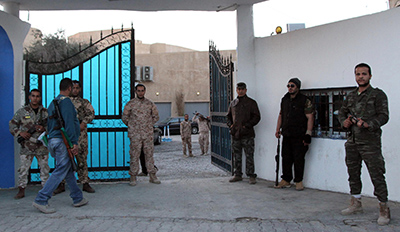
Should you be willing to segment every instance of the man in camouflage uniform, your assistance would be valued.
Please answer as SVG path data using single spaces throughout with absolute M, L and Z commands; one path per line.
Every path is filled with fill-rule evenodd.
M 78 166 L 79 167 L 77 171 L 79 180 L 83 185 L 82 190 L 89 193 L 93 193 L 96 191 L 89 185 L 88 168 L 87 164 L 88 146 L 88 142 L 87 125 L 95 118 L 95 114 L 94 109 L 91 104 L 87 99 L 83 99 L 80 95 L 82 87 L 79 81 L 74 80 L 70 98 L 77 112 L 77 116 L 80 123 L 80 134 L 78 144 L 79 151 L 77 155 L 79 161 Z M 65 191 L 65 180 L 63 180 L 58 187 L 54 192 L 54 195 Z
M 197 123 L 199 128 L 199 139 L 198 137 L 200 147 L 201 149 L 201 155 L 206 155 L 208 154 L 209 138 L 209 131 L 211 126 L 210 123 L 210 119 L 208 116 L 207 118 L 202 115 L 198 113 L 196 113 L 193 118 L 192 121 Z
M 305 156 L 308 150 L 308 146 L 311 142 L 311 136 L 314 123 L 314 108 L 310 99 L 300 92 L 301 82 L 297 77 L 289 79 L 287 86 L 288 91 L 281 100 L 280 112 L 278 117 L 276 130 L 275 134 L 276 138 L 280 138 L 281 134 L 283 136 L 282 147 L 282 179 L 278 185 L 273 187 L 278 189 L 291 187 L 290 182 L 293 180 L 298 191 L 304 190 L 303 181 L 305 162 Z M 293 176 L 293 169 L 294 171 L 294 179 Z
M 130 169 L 129 174 L 131 175 L 130 182 L 131 187 L 136 185 L 136 176 L 138 175 L 139 167 L 139 159 L 142 148 L 145 155 L 146 166 L 150 177 L 149 183 L 161 184 L 161 182 L 157 179 L 156 174 L 157 170 L 154 166 L 154 160 L 153 156 L 154 148 L 153 138 L 154 124 L 160 119 L 156 105 L 150 100 L 144 97 L 146 90 L 145 86 L 141 84 L 136 85 L 135 90 L 137 97 L 130 100 L 125 106 L 123 111 L 122 120 L 128 127 L 128 136 L 130 139 Z
M 361 177 L 362 160 L 366 165 L 374 187 L 374 195 L 379 199 L 380 213 L 377 223 L 380 225 L 387 225 L 390 221 L 390 211 L 387 204 L 388 200 L 388 192 L 384 174 L 385 174 L 385 165 L 381 150 L 381 136 L 382 132 L 381 127 L 387 123 L 389 119 L 388 102 L 386 94 L 381 90 L 370 85 L 370 80 L 372 76 L 370 66 L 362 62 L 355 67 L 355 79 L 359 87 L 355 90 L 349 93 L 340 110 L 339 117 L 342 127 L 350 132 L 345 146 L 346 154 L 346 163 L 348 171 L 351 197 L 350 206 L 342 211 L 343 216 L 356 213 L 363 211 L 361 201 L 361 190 L 362 186 Z
M 16 138 L 21 145 L 20 159 L 19 178 L 18 185 L 19 191 L 14 198 L 19 199 L 25 197 L 25 189 L 27 185 L 29 171 L 33 158 L 36 157 L 40 168 L 40 174 L 42 187 L 49 177 L 49 173 L 50 169 L 48 163 L 48 150 L 41 142 L 37 140 L 40 134 L 44 132 L 46 127 L 48 114 L 46 109 L 41 105 L 42 98 L 39 89 L 32 89 L 29 96 L 30 103 L 26 106 L 18 110 L 10 121 L 9 124 L 9 129 L 12 135 Z
M 256 177 L 254 163 L 254 148 L 255 144 L 254 141 L 255 135 L 254 126 L 258 124 L 261 118 L 259 109 L 256 101 L 246 95 L 247 91 L 246 84 L 242 82 L 237 84 L 236 92 L 238 96 L 230 104 L 227 116 L 227 126 L 229 127 L 232 138 L 232 152 L 234 156 L 234 177 L 229 180 L 229 182 L 233 182 L 242 181 L 242 153 L 244 149 L 246 157 L 246 174 L 249 178 L 249 184 L 256 184 Z
M 189 115 L 185 113 L 184 118 L 185 120 L 180 123 L 180 133 L 182 141 L 183 155 L 184 157 L 188 157 L 186 153 L 186 145 L 187 145 L 189 152 L 189 157 L 193 157 L 192 151 L 191 134 L 191 123 L 189 120 Z

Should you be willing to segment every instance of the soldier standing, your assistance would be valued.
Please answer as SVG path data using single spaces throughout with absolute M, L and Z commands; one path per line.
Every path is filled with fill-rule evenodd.
M 122 120 L 128 127 L 128 136 L 130 139 L 130 169 L 129 174 L 131 175 L 130 182 L 131 187 L 136 185 L 136 176 L 138 175 L 139 167 L 139 159 L 142 148 L 145 155 L 146 166 L 150 177 L 149 182 L 151 183 L 160 184 L 161 182 L 157 179 L 156 174 L 157 171 L 154 165 L 154 160 L 153 156 L 154 148 L 153 138 L 154 124 L 160 119 L 156 105 L 150 100 L 144 97 L 146 90 L 145 86 L 142 84 L 136 84 L 135 91 L 138 98 L 131 99 L 125 106 L 123 111 Z
M 30 103 L 26 106 L 18 110 L 10 121 L 9 124 L 9 129 L 12 135 L 17 138 L 21 146 L 20 159 L 19 178 L 18 185 L 19 191 L 14 198 L 19 199 L 25 197 L 25 191 L 28 181 L 29 170 L 34 156 L 37 160 L 40 168 L 41 183 L 43 187 L 49 176 L 50 169 L 48 163 L 48 150 L 41 142 L 37 140 L 40 134 L 46 131 L 47 115 L 48 117 L 47 109 L 42 106 L 41 101 L 42 100 L 41 93 L 38 89 L 31 89 L 29 97 Z
M 278 185 L 273 187 L 280 189 L 283 188 L 291 187 L 292 178 L 298 191 L 304 190 L 303 181 L 305 161 L 305 156 L 308 150 L 311 139 L 312 130 L 314 123 L 314 108 L 310 99 L 300 92 L 301 82 L 298 78 L 291 78 L 287 85 L 288 91 L 281 100 L 281 104 L 275 135 L 277 139 L 283 134 L 282 149 L 282 168 L 283 172 L 282 179 Z M 293 169 L 294 171 L 294 179 L 293 176 Z
M 234 177 L 229 180 L 229 182 L 233 182 L 242 181 L 242 153 L 244 149 L 246 157 L 246 175 L 249 176 L 249 184 L 256 184 L 256 177 L 254 163 L 254 148 L 255 144 L 254 141 L 255 135 L 254 126 L 258 124 L 261 119 L 260 112 L 257 103 L 254 99 L 247 97 L 247 91 L 246 84 L 242 82 L 237 84 L 236 92 L 238 96 L 230 104 L 227 116 L 227 125 L 230 129 L 230 132 L 232 136 L 232 152 L 234 156 Z
M 198 113 L 196 113 L 193 118 L 192 121 L 197 123 L 199 128 L 199 143 L 201 150 L 201 155 L 206 155 L 208 154 L 209 138 L 209 131 L 211 126 L 210 123 L 210 119 L 208 116 L 207 118 L 202 115 Z
M 186 114 L 184 116 L 184 122 L 183 120 L 180 124 L 180 132 L 182 141 L 183 155 L 184 157 L 188 157 L 186 154 L 186 145 L 187 145 L 189 152 L 189 157 L 193 157 L 192 151 L 191 134 L 191 123 L 189 120 L 189 116 L 190 115 Z
M 361 176 L 362 160 L 366 165 L 371 179 L 374 186 L 374 194 L 379 200 L 380 213 L 377 221 L 379 225 L 387 225 L 390 221 L 390 211 L 387 204 L 388 200 L 388 192 L 385 177 L 385 165 L 384 158 L 381 151 L 381 136 L 382 132 L 381 127 L 387 123 L 389 119 L 388 102 L 386 94 L 381 90 L 370 85 L 370 80 L 372 77 L 370 66 L 362 62 L 355 67 L 355 79 L 359 87 L 355 90 L 349 93 L 340 110 L 339 117 L 342 127 L 350 131 L 349 136 L 345 144 L 346 156 L 346 163 L 348 172 L 351 197 L 350 206 L 340 212 L 344 215 L 354 214 L 363 211 L 361 201 L 361 192 L 362 184 L 360 174 Z

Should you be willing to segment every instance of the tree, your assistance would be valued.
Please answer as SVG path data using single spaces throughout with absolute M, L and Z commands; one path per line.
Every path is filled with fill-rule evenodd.
M 40 31 L 35 32 L 35 38 L 39 38 L 34 42 L 33 41 L 32 46 L 25 49 L 24 55 L 26 60 L 38 62 L 55 62 L 64 60 L 80 51 L 80 44 L 74 43 L 68 43 L 65 37 L 65 32 L 63 29 L 59 29 L 55 34 L 42 35 Z

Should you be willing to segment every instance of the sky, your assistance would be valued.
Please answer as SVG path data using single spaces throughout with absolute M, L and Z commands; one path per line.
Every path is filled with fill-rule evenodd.
M 45 34 L 53 34 L 59 29 L 65 30 L 66 37 L 81 32 L 113 29 L 119 29 L 123 25 L 128 28 L 133 24 L 136 40 L 141 40 L 144 44 L 165 43 L 202 51 L 207 51 L 210 40 L 214 41 L 218 49 L 223 50 L 236 49 L 236 11 L 220 12 L 172 11 L 149 12 L 123 11 L 20 11 L 20 19 L 30 23 L 32 27 L 40 29 Z M 388 0 L 271 0 L 256 4 L 253 8 L 254 29 L 256 37 L 270 36 L 277 26 L 281 26 L 285 34 L 287 23 L 304 23 L 307 28 L 360 16 L 381 12 L 388 9 Z

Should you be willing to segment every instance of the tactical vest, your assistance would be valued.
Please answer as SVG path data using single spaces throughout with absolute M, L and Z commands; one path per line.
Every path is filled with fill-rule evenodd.
M 297 137 L 305 135 L 307 128 L 307 124 L 308 120 L 305 114 L 304 110 L 307 98 L 304 94 L 298 93 L 295 98 L 291 98 L 288 92 L 282 99 L 281 105 L 282 129 L 282 135 L 288 137 Z

